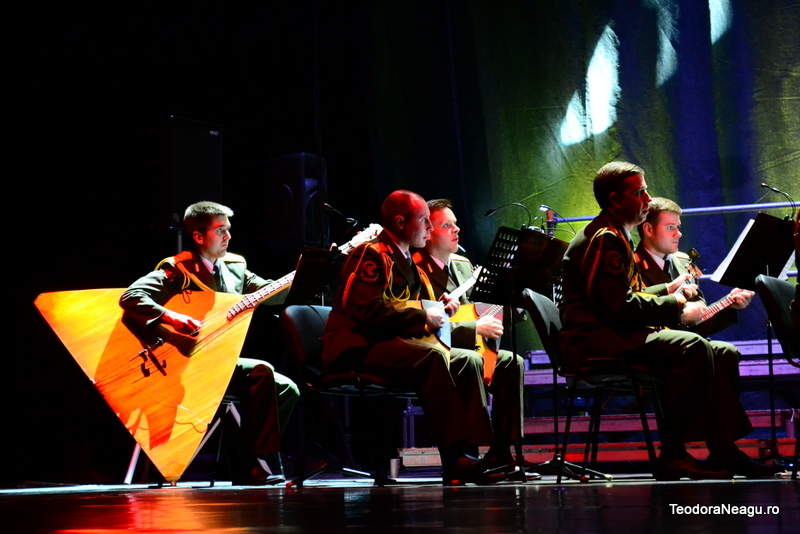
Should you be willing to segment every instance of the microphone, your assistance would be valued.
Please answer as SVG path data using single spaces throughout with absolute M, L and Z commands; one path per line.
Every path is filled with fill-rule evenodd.
M 554 209 L 546 205 L 540 205 L 539 208 L 540 211 L 546 213 L 546 222 L 545 220 L 548 235 L 553 236 L 557 225 L 557 220 L 556 218 L 558 215 Z
M 762 182 L 761 187 L 771 190 L 771 191 L 782 195 L 787 198 L 787 199 L 791 205 L 792 213 L 789 217 L 790 221 L 794 215 L 797 210 L 796 204 L 792 198 L 789 194 L 783 191 L 769 185 L 763 182 Z
M 788 196 L 787 193 L 786 193 L 782 191 L 763 182 L 762 181 L 761 186 L 762 188 L 766 188 L 771 190 L 772 191 L 783 195 Z
M 326 202 L 321 204 L 323 208 L 336 214 L 343 218 L 348 225 L 349 225 L 343 234 L 342 234 L 341 238 L 342 242 L 352 230 L 355 228 L 358 223 L 358 221 L 352 218 L 346 217 L 339 211 Z
M 500 209 L 509 206 L 518 206 L 523 208 L 527 212 L 528 216 L 528 222 L 527 227 L 531 226 L 531 221 L 532 219 L 531 214 L 528 208 L 522 204 L 516 202 L 512 202 L 498 206 L 485 212 L 484 216 L 490 216 L 496 213 Z
M 355 226 L 358 221 L 352 218 L 346 217 L 339 211 L 329 204 L 327 203 L 322 203 L 322 207 L 327 210 L 337 214 L 345 220 L 349 224 Z

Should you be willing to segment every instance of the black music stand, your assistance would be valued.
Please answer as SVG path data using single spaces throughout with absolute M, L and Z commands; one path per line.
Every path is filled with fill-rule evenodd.
M 522 290 L 528 288 L 545 295 L 551 287 L 552 281 L 560 271 L 562 258 L 569 244 L 537 230 L 525 229 L 517 230 L 502 226 L 496 234 L 495 239 L 483 265 L 481 273 L 471 293 L 470 300 L 506 306 L 522 307 Z
M 715 272 L 711 279 L 727 286 L 755 290 L 757 275 L 778 276 L 787 268 L 794 250 L 793 236 L 794 224 L 791 220 L 778 218 L 764 213 L 758 213 L 755 219 L 750 221 L 725 259 Z M 769 381 L 771 425 L 770 453 L 762 460 L 776 460 L 779 466 L 792 459 L 779 455 L 776 428 L 772 332 L 772 325 L 768 316 L 766 321 L 767 329 Z
M 519 230 L 506 227 L 499 228 L 470 297 L 472 301 L 512 307 L 511 334 L 512 353 L 517 355 L 516 338 L 516 322 L 513 317 L 515 308 L 523 307 L 522 292 L 525 287 L 547 296 L 551 295 L 553 281 L 560 273 L 561 261 L 568 246 L 566 242 L 539 231 L 526 228 Z M 558 433 L 557 406 L 555 406 L 555 455 L 552 460 L 539 464 L 539 468 L 556 473 L 567 468 L 563 474 L 571 478 L 582 479 L 576 473 L 580 466 L 561 461 L 558 456 Z M 523 457 L 521 443 L 517 443 L 517 461 L 524 481 Z M 605 474 L 595 471 L 587 470 L 591 475 L 606 478 Z M 554 396 L 556 392 L 556 372 L 554 367 Z
M 794 224 L 791 220 L 783 219 L 759 212 L 755 219 L 750 221 L 742 232 L 729 253 L 712 276 L 712 280 L 727 286 L 755 290 L 755 279 L 760 274 L 778 277 L 787 266 L 794 249 L 793 238 Z
M 338 274 L 341 269 L 341 264 L 344 258 L 343 254 L 337 250 L 329 250 L 304 246 L 294 277 L 285 302 L 285 306 L 294 305 L 328 305 L 332 302 L 334 293 L 338 280 Z

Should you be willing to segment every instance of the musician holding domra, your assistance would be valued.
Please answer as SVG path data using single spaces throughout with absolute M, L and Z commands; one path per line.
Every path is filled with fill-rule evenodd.
M 635 251 L 635 260 L 645 291 L 660 295 L 673 294 L 677 291 L 685 291 L 688 285 L 694 296 L 689 300 L 702 300 L 702 294 L 697 291 L 697 279 L 701 273 L 689 255 L 678 250 L 681 233 L 681 209 L 674 201 L 660 197 L 656 197 L 651 200 L 646 220 L 636 227 L 641 239 Z M 708 316 L 698 327 L 700 332 L 705 335 L 718 332 L 737 322 L 737 310 L 747 308 L 754 295 L 753 291 L 735 288 L 724 298 L 710 306 L 711 309 L 704 314 Z
M 469 359 L 464 370 L 464 378 L 457 389 L 449 370 L 450 350 L 433 340 L 427 341 L 430 333 L 443 327 L 449 328 L 444 309 L 435 306 L 424 309 L 418 306 L 423 286 L 430 286 L 430 279 L 412 262 L 410 248 L 424 248 L 432 230 L 428 208 L 423 198 L 409 191 L 399 190 L 390 194 L 383 203 L 381 211 L 383 229 L 375 243 L 362 244 L 350 253 L 342 270 L 341 279 L 322 338 L 324 363 L 328 371 L 338 372 L 353 370 L 385 377 L 398 386 L 414 388 L 438 446 L 443 468 L 443 481 L 445 485 L 469 482 L 483 484 L 501 480 L 505 475 L 487 472 L 486 463 L 468 455 L 469 450 L 493 440 L 492 428 L 482 391 L 482 368 L 477 359 Z M 449 300 L 446 307 L 453 312 L 458 309 L 458 301 Z
M 269 286 L 274 281 L 264 279 L 249 271 L 243 257 L 228 252 L 232 210 L 220 204 L 204 201 L 187 207 L 184 217 L 185 233 L 191 237 L 192 248 L 162 261 L 155 270 L 133 283 L 121 297 L 120 304 L 128 316 L 144 326 L 161 323 L 171 326 L 176 332 L 189 336 L 196 334 L 202 325 L 197 319 L 163 307 L 170 299 L 186 291 L 210 291 L 240 294 L 249 294 Z M 279 483 L 285 480 L 280 459 L 281 435 L 299 398 L 299 390 L 292 380 L 276 372 L 270 363 L 259 360 L 240 358 L 228 389 L 243 398 L 242 428 L 248 457 L 234 476 L 233 483 L 258 485 Z M 279 293 L 273 299 L 286 298 Z
M 753 478 L 771 476 L 776 470 L 752 460 L 736 446 L 736 441 L 753 430 L 739 397 L 738 351 L 730 344 L 709 341 L 697 334 L 680 329 L 681 325 L 693 324 L 700 320 L 707 307 L 703 301 L 692 301 L 696 289 L 659 296 L 645 292 L 635 262 L 630 232 L 646 220 L 651 200 L 642 168 L 628 162 L 612 162 L 601 168 L 594 178 L 593 189 L 602 212 L 572 239 L 562 262 L 563 283 L 562 326 L 560 340 L 565 367 L 589 366 L 594 358 L 619 358 L 645 367 L 664 381 L 662 392 L 664 417 L 659 429 L 661 448 L 658 460 L 652 469 L 658 480 L 728 478 L 735 474 Z M 685 443 L 704 440 L 711 455 L 705 464 L 688 454 Z
M 483 400 L 492 392 L 492 423 L 494 438 L 486 457 L 490 468 L 500 468 L 507 471 L 513 470 L 515 463 L 509 449 L 510 445 L 523 439 L 523 392 L 524 364 L 522 358 L 496 346 L 503 332 L 502 308 L 487 306 L 478 313 L 478 308 L 467 299 L 468 291 L 460 295 L 461 305 L 458 315 L 452 318 L 452 344 L 462 350 L 451 350 L 450 370 L 457 385 L 464 379 L 464 373 L 472 369 L 482 370 Z M 439 300 L 445 295 L 461 293 L 460 288 L 468 287 L 473 274 L 473 266 L 467 258 L 457 254 L 460 230 L 449 199 L 428 200 L 433 229 L 424 249 L 417 250 L 413 256 L 415 262 L 430 279 L 433 294 L 423 297 L 433 300 Z M 529 473 L 528 477 L 538 477 L 536 473 Z M 466 380 L 472 381 L 474 377 L 470 376 Z

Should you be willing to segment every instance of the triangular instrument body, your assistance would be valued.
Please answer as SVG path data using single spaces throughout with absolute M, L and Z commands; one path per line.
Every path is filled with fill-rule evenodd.
M 228 386 L 243 344 L 252 315 L 252 310 L 238 315 L 230 322 L 226 319 L 226 311 L 241 299 L 241 295 L 196 291 L 179 294 L 166 304 L 167 308 L 202 321 L 204 325 L 196 337 L 183 336 L 162 325 L 140 326 L 124 316 L 118 302 L 124 288 L 42 293 L 35 301 L 36 306 L 72 355 L 165 479 L 171 482 L 178 480 L 195 455 Z

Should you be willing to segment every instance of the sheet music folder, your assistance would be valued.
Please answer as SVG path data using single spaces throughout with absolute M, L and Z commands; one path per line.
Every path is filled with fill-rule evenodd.
M 731 250 L 712 276 L 712 280 L 727 286 L 755 290 L 755 280 L 758 275 L 762 274 L 785 279 L 785 274 L 791 264 L 794 252 L 793 235 L 793 222 L 759 212 L 755 219 L 750 221 L 742 232 Z
M 561 261 L 569 244 L 545 233 L 528 229 L 518 230 L 502 226 L 496 234 L 495 239 L 482 267 L 482 271 L 470 296 L 470 300 L 505 306 L 510 305 L 518 307 L 522 289 L 528 288 L 548 296 L 551 282 L 560 273 Z

